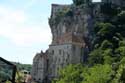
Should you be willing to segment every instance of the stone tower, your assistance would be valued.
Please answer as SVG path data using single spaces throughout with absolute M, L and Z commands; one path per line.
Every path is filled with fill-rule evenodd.
M 37 53 L 35 57 L 34 58 L 33 63 L 32 74 L 33 80 L 39 83 L 40 82 L 41 82 L 44 83 L 42 82 L 46 79 L 47 75 L 47 71 L 48 73 L 47 68 L 48 70 L 47 65 L 48 64 L 47 60 L 48 62 L 47 53 L 48 52 L 44 53 L 41 51 L 41 53 Z

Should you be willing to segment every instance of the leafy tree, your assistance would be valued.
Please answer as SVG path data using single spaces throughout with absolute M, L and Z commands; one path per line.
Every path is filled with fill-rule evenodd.
M 83 68 L 83 66 L 81 64 L 73 65 L 72 64 L 63 69 L 59 71 L 59 79 L 54 79 L 56 80 L 52 82 L 54 83 L 81 83 L 81 82 L 83 79 L 81 75 Z
M 111 83 L 125 83 L 125 65 L 122 64 L 122 66 L 121 64 L 116 72 L 114 79 L 113 78 Z
M 89 54 L 89 64 L 94 65 L 92 64 L 96 64 L 103 63 L 104 59 L 103 61 L 103 54 L 102 56 L 103 51 L 99 48 L 94 50 Z
M 96 65 L 92 67 L 88 68 L 90 67 L 86 67 L 82 65 L 70 65 L 65 68 L 61 70 L 60 71 L 59 76 L 60 74 L 59 79 L 54 79 L 56 80 L 52 82 L 55 83 L 111 83 L 108 81 L 110 81 L 112 73 L 112 69 L 110 65 L 106 64 L 104 65 Z
M 92 67 L 87 69 L 87 71 L 84 71 L 82 74 L 84 78 L 83 82 L 81 83 L 109 83 L 110 79 L 111 79 L 112 69 L 110 65 L 96 65 Z

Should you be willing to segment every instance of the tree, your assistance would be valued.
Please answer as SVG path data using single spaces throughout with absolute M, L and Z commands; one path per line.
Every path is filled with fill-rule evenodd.
M 83 70 L 83 66 L 81 64 L 73 65 L 72 64 L 63 69 L 59 71 L 59 79 L 54 79 L 56 80 L 52 82 L 54 83 L 82 83 L 80 82 L 84 79 L 81 77 L 81 74 Z
M 110 83 L 109 80 L 110 82 L 112 71 L 112 69 L 110 65 L 104 64 L 106 65 L 96 65 L 92 67 L 87 69 L 87 70 L 82 73 L 82 75 L 84 79 L 82 82 L 83 83 Z
M 104 52 L 99 48 L 94 50 L 89 54 L 89 64 L 93 65 L 96 64 L 102 64 L 104 62 L 102 54 Z

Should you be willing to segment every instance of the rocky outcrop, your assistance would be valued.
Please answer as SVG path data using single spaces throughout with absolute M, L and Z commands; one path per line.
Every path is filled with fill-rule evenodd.
M 59 9 L 57 13 L 55 10 L 53 11 L 55 11 L 53 16 L 53 14 L 52 13 L 50 20 L 49 18 L 49 23 L 51 28 L 52 36 L 53 34 L 53 39 L 52 44 L 56 44 L 60 43 L 57 41 L 61 39 L 58 38 L 60 38 L 64 35 L 68 33 L 72 33 L 74 35 L 78 37 L 81 37 L 82 40 L 84 36 L 84 38 L 88 38 L 88 35 L 90 38 L 91 34 L 91 33 L 88 32 L 93 32 L 91 30 L 93 22 L 92 11 L 91 7 L 88 7 L 88 5 L 86 5 L 79 7 L 67 6 L 63 5 L 65 6 L 61 6 L 58 8 L 56 8 L 57 9 Z M 52 8 L 53 10 L 54 8 L 53 7 L 54 7 L 56 7 L 52 5 Z M 60 7 L 64 7 L 62 8 L 61 8 Z M 63 8 L 65 8 L 64 10 Z M 56 17 L 55 15 L 56 13 Z

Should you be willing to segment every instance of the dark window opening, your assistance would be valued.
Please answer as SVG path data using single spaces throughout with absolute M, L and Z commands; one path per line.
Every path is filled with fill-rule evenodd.
M 54 51 L 53 49 L 51 54 L 54 55 Z
M 59 50 L 59 55 L 61 55 L 61 50 Z

